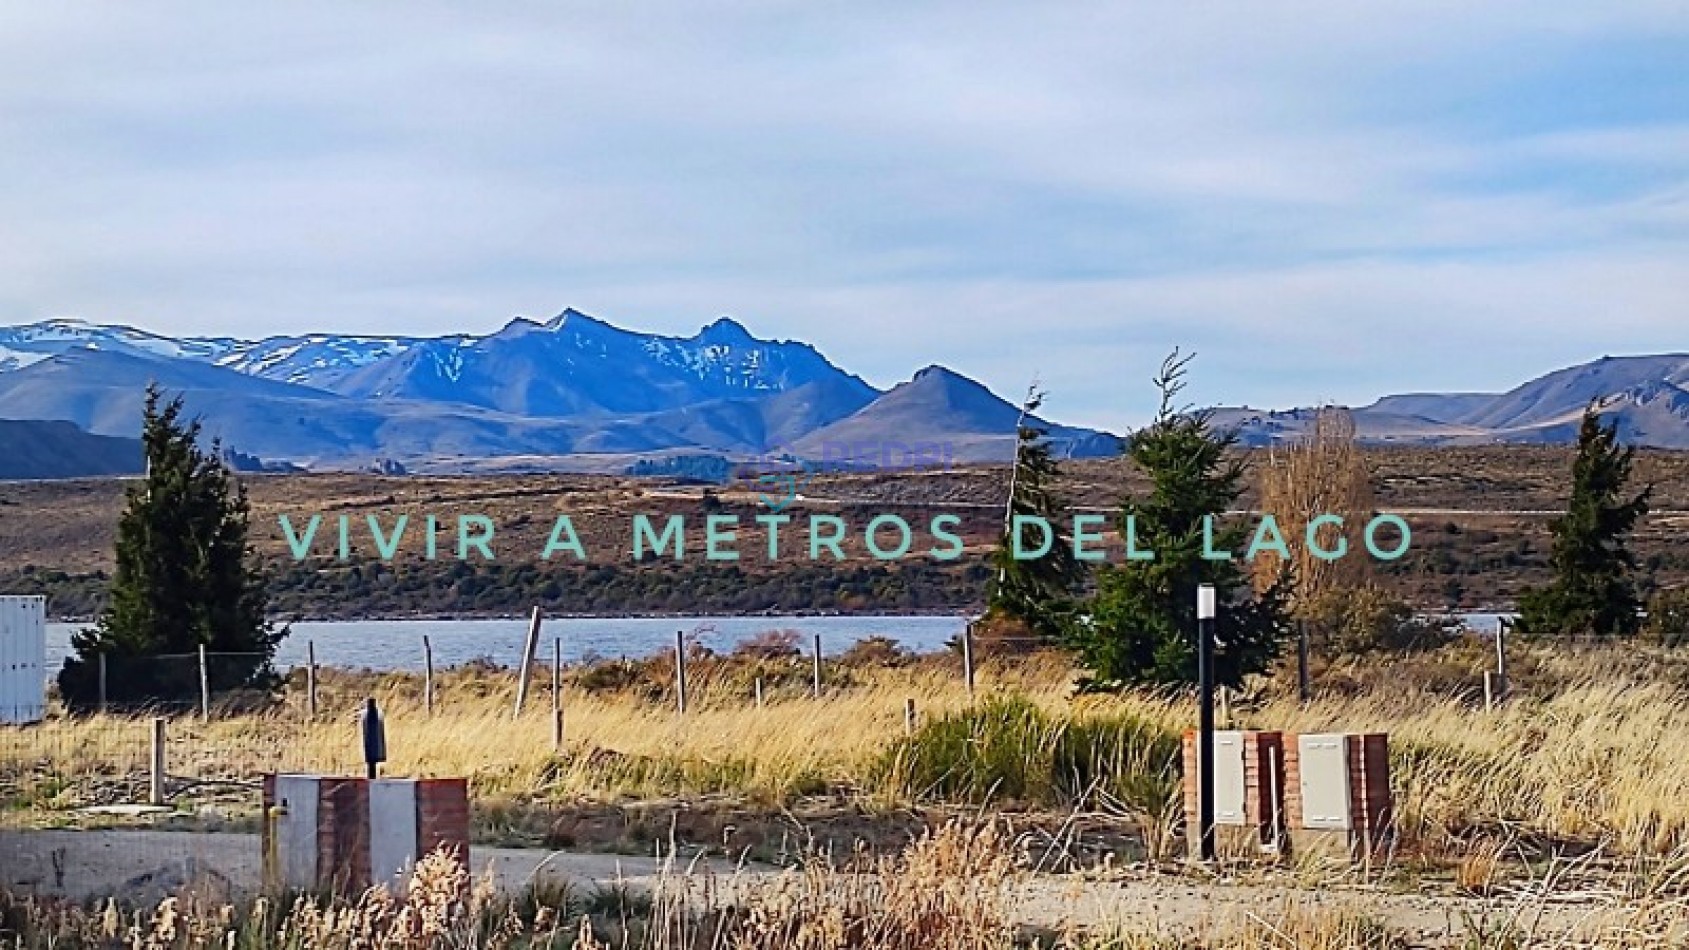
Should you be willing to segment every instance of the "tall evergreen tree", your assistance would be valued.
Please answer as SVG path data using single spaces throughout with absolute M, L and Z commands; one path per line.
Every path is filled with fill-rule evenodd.
M 991 560 L 997 571 L 988 590 L 986 620 L 1006 618 L 1018 621 L 1036 635 L 1056 640 L 1064 634 L 1073 610 L 1073 598 L 1085 575 L 1084 565 L 1075 557 L 1070 536 L 1061 530 L 1064 519 L 1061 500 L 1052 487 L 1059 470 L 1047 443 L 1047 432 L 1034 416 L 1046 395 L 1035 388 L 1028 393 L 1017 434 L 1017 451 L 1011 482 L 1005 529 Z M 1038 557 L 1015 558 L 1010 533 L 1017 517 L 1041 519 L 1051 535 L 1048 549 Z M 1028 526 L 1022 532 L 1022 549 L 1026 554 L 1041 548 L 1043 537 L 1038 527 Z
M 267 688 L 274 685 L 273 655 L 285 632 L 266 621 L 267 593 L 248 540 L 248 499 L 221 459 L 220 445 L 204 452 L 199 446 L 200 422 L 184 420 L 180 397 L 164 402 L 157 386 L 148 386 L 142 436 L 147 468 L 145 479 L 129 489 L 117 531 L 114 573 L 106 607 L 95 627 L 76 633 L 71 640 L 77 656 L 67 660 L 59 678 L 61 694 L 72 707 L 85 708 L 98 700 L 99 656 L 105 656 L 107 699 L 113 703 L 190 702 L 199 694 L 198 649 L 207 648 L 209 684 L 213 692 L 237 688 Z
M 1637 520 L 1648 512 L 1651 484 L 1632 497 L 1624 497 L 1632 468 L 1634 448 L 1618 445 L 1617 425 L 1603 425 L 1595 403 L 1586 409 L 1581 424 L 1567 512 L 1552 523 L 1551 563 L 1556 574 L 1551 584 L 1525 592 L 1520 598 L 1519 630 L 1528 634 L 1634 635 L 1640 628 L 1640 601 L 1632 575 L 1637 565 L 1625 542 Z
M 1206 557 L 1205 551 L 1234 553 L 1249 540 L 1248 528 L 1220 520 L 1242 494 L 1245 465 L 1235 454 L 1236 430 L 1216 431 L 1211 427 L 1211 413 L 1177 405 L 1189 360 L 1176 351 L 1166 359 L 1154 383 L 1160 391 L 1160 408 L 1153 423 L 1129 437 L 1124 453 L 1153 482 L 1148 497 L 1125 499 L 1121 515 L 1121 535 L 1132 538 L 1137 552 L 1153 552 L 1153 559 L 1124 559 L 1099 570 L 1096 594 L 1074 629 L 1074 643 L 1092 675 L 1080 685 L 1090 690 L 1115 689 L 1129 683 L 1185 684 L 1197 678 L 1196 590 L 1201 583 L 1214 584 L 1221 606 L 1214 663 L 1216 683 L 1237 686 L 1246 675 L 1267 671 L 1288 632 L 1288 574 L 1256 593 L 1241 561 Z

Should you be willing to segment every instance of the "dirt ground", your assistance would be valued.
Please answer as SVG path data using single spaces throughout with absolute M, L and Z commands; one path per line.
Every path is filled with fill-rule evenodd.
M 1590 894 L 1562 902 L 1520 901 L 1515 897 L 1486 900 L 1451 895 L 1398 893 L 1353 886 L 1303 888 L 1290 881 L 1267 883 L 1210 882 L 1147 872 L 1106 881 L 1063 875 L 1030 875 L 1020 881 L 1010 901 L 1025 925 L 1051 929 L 1105 925 L 1192 939 L 1254 915 L 1270 921 L 1289 903 L 1358 911 L 1380 922 L 1418 947 L 1454 947 L 1528 908 L 1532 926 L 1541 934 L 1569 935 L 1602 924 L 1625 909 Z M 258 888 L 261 876 L 259 839 L 251 834 L 138 831 L 0 830 L 0 885 L 19 893 L 83 900 L 111 897 L 144 902 L 189 885 L 229 897 Z M 772 880 L 781 871 L 758 865 L 735 866 L 719 861 L 669 863 L 653 857 L 477 847 L 471 855 L 476 877 L 491 872 L 501 888 L 515 893 L 533 881 L 565 882 L 573 888 L 708 886 L 725 895 Z

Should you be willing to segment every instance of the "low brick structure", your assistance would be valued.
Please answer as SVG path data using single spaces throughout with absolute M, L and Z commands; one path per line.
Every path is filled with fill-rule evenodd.
M 415 860 L 440 848 L 454 849 L 466 863 L 469 855 L 469 815 L 466 780 L 459 778 L 437 779 L 370 779 L 351 777 L 275 774 L 263 776 L 263 850 L 269 885 L 356 894 L 374 884 L 402 884 Z
M 1278 850 L 1282 838 L 1283 820 L 1282 800 L 1284 777 L 1284 739 L 1280 733 L 1261 731 L 1216 731 L 1216 835 L 1218 852 L 1230 856 L 1249 856 Z M 1188 854 L 1200 854 L 1197 733 L 1192 729 L 1183 735 L 1184 789 L 1184 812 Z
M 1393 840 L 1393 811 L 1387 734 L 1316 734 L 1296 736 L 1285 744 L 1285 815 L 1292 843 L 1298 850 L 1346 854 L 1351 860 L 1364 861 L 1386 852 Z

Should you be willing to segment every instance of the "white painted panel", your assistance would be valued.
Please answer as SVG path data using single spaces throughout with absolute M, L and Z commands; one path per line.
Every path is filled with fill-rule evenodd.
M 417 782 L 406 779 L 379 779 L 369 783 L 371 882 L 402 885 L 416 861 L 418 844 L 418 819 Z
M 0 723 L 26 723 L 38 721 L 45 716 L 45 598 L 40 596 L 0 596 Z
M 1236 731 L 1216 731 L 1214 735 L 1215 749 L 1214 780 L 1216 825 L 1246 825 L 1245 763 L 1243 733 Z
M 1348 736 L 1343 734 L 1299 735 L 1300 788 L 1303 806 L 1303 827 L 1310 829 L 1345 830 L 1351 829 Z
M 317 883 L 318 863 L 318 830 L 319 780 L 316 776 L 293 775 L 278 775 L 275 784 L 276 803 L 286 810 L 277 823 L 276 831 L 283 884 L 290 888 L 314 889 Z

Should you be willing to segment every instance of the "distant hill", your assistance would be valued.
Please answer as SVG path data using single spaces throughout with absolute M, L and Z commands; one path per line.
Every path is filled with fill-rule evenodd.
M 142 446 L 140 440 L 92 435 L 64 421 L 21 421 L 0 419 L 0 479 L 50 479 L 140 474 L 143 466 Z
M 1689 353 L 1651 356 L 1607 357 L 1550 373 L 1502 393 L 1408 394 L 1387 396 L 1352 411 L 1360 439 L 1378 443 L 1449 444 L 1515 443 L 1554 444 L 1574 441 L 1584 407 L 1599 399 L 1606 419 L 1616 423 L 1621 437 L 1628 443 L 1662 448 L 1689 449 Z M 1273 411 L 1228 407 L 1217 412 L 1217 422 L 1238 427 L 1246 444 L 1265 445 L 1299 436 L 1313 412 L 1307 409 Z
M 935 446 L 949 458 L 959 462 L 1008 460 L 1013 455 L 1019 408 L 980 384 L 943 367 L 930 365 L 850 416 L 812 432 L 792 444 L 803 456 L 824 459 L 875 452 L 898 454 L 904 445 L 920 451 Z M 1092 457 L 1118 454 L 1119 439 L 1104 433 L 1055 425 L 1033 418 L 1047 428 L 1052 450 L 1057 456 Z

